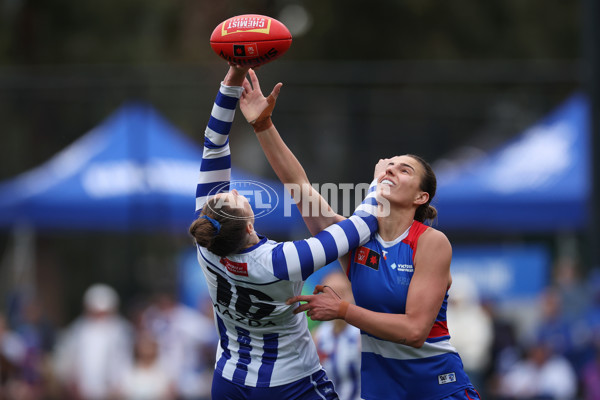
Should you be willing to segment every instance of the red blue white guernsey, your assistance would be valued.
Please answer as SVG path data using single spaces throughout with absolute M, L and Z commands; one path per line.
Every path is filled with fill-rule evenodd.
M 361 337 L 362 345 L 361 394 L 364 399 L 405 399 L 434 400 L 441 399 L 471 386 L 469 379 L 464 371 L 461 359 L 453 346 L 449 342 L 450 336 L 447 328 L 446 315 L 448 294 L 447 292 L 426 343 L 420 349 L 380 339 L 363 331 Z M 405 313 L 408 289 L 414 272 L 414 257 L 419 237 L 429 227 L 415 220 L 410 228 L 394 241 L 386 242 L 376 233 L 369 242 L 351 252 L 348 271 L 356 304 L 372 311 L 399 314 Z
M 285 305 L 287 299 L 301 293 L 304 280 L 317 269 L 334 261 L 349 250 L 366 242 L 377 228 L 375 190 L 374 184 L 364 201 L 351 218 L 329 227 L 312 238 L 293 242 L 278 243 L 261 236 L 259 243 L 236 254 L 220 257 L 197 245 L 198 261 L 205 275 L 215 314 L 215 321 L 220 338 L 215 371 L 224 378 L 241 385 L 255 387 L 269 387 L 283 385 L 311 375 L 321 368 L 314 343 L 309 331 L 304 313 L 292 314 L 296 304 Z M 196 217 L 210 196 L 228 190 L 231 172 L 229 133 L 237 103 L 243 88 L 221 85 L 205 133 L 204 148 L 196 194 Z

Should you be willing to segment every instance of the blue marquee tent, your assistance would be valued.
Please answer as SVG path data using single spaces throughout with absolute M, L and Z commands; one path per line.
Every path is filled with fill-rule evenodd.
M 484 157 L 470 161 L 456 167 L 436 170 L 438 181 L 438 191 L 433 203 L 439 210 L 438 226 L 443 229 L 454 230 L 504 232 L 541 232 L 578 231 L 586 228 L 591 184 L 591 159 L 589 151 L 589 105 L 586 97 L 579 93 L 572 96 L 539 122 L 525 131 L 520 136 Z
M 140 103 L 130 103 L 123 106 L 103 122 L 42 165 L 0 184 L 0 227 L 10 227 L 24 221 L 39 230 L 50 229 L 61 229 L 125 231 L 171 231 L 185 233 L 192 219 L 195 205 L 195 190 L 202 151 L 201 147 L 183 135 L 150 106 Z M 257 231 L 267 234 L 288 234 L 299 227 L 304 227 L 301 217 L 281 183 L 266 180 L 234 169 L 232 173 L 233 187 L 244 191 L 255 209 Z

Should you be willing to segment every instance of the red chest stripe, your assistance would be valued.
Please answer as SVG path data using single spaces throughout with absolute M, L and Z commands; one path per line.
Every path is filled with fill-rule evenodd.
M 436 338 L 438 337 L 449 336 L 449 332 L 447 326 L 447 321 L 435 321 L 435 322 L 428 336 L 428 338 Z
M 414 260 L 414 256 L 416 251 L 418 240 L 422 233 L 426 231 L 430 227 L 426 225 L 417 221 L 413 221 L 407 236 L 402 242 L 409 245 L 413 251 L 413 262 Z

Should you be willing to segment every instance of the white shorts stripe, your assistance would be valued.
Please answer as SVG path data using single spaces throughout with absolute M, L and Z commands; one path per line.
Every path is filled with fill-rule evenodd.
M 318 383 L 317 382 L 313 380 L 313 378 L 312 373 L 309 377 L 310 381 L 314 388 L 315 393 L 317 393 L 321 399 L 325 400 L 327 398 L 319 391 L 318 387 Z

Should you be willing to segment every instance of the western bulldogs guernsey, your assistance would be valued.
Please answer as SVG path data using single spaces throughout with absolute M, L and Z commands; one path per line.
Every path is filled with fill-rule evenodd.
M 364 399 L 386 399 L 427 400 L 442 399 L 461 390 L 472 387 L 464 371 L 461 359 L 449 341 L 450 337 L 446 322 L 446 314 L 448 294 L 446 293 L 443 303 L 426 343 L 420 349 L 380 339 L 363 331 L 361 336 L 362 344 L 362 362 L 361 375 L 362 395 Z M 394 241 L 386 242 L 376 233 L 369 242 L 353 251 L 350 256 L 348 275 L 351 281 L 356 304 L 372 311 L 401 314 L 405 313 L 408 289 L 414 270 L 413 259 L 419 237 L 429 227 L 415 220 L 410 228 Z
M 304 280 L 317 269 L 335 260 L 350 249 L 366 242 L 377 228 L 375 192 L 373 186 L 370 193 L 354 215 L 348 219 L 332 226 L 310 239 L 293 242 L 278 243 L 261 236 L 259 243 L 238 253 L 222 258 L 197 245 L 198 260 L 205 275 L 215 314 L 215 321 L 220 339 L 215 372 L 224 378 L 238 384 L 253 387 L 269 387 L 283 385 L 311 375 L 321 368 L 314 343 L 307 327 L 306 315 L 292 313 L 297 304 L 285 305 L 286 299 L 301 293 Z M 196 217 L 200 213 L 204 204 L 210 195 L 229 190 L 231 163 L 228 136 L 238 99 L 243 88 L 221 85 L 206 130 L 199 182 L 196 193 Z

